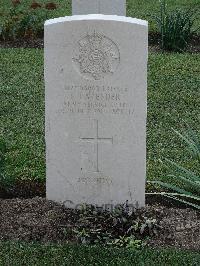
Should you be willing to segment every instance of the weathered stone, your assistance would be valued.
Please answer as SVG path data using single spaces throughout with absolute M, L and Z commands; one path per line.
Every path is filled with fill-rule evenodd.
M 95 14 L 115 15 L 124 16 L 126 15 L 126 0 L 72 0 L 72 14 L 75 15 Z
M 123 17 L 99 15 L 88 15 L 59 18 L 47 21 L 45 25 L 45 68 L 46 104 L 46 155 L 47 177 L 47 198 L 59 202 L 64 202 L 66 206 L 75 208 L 77 204 L 87 203 L 99 206 L 109 204 L 113 205 L 126 203 L 141 207 L 145 204 L 146 137 L 147 81 L 147 21 Z

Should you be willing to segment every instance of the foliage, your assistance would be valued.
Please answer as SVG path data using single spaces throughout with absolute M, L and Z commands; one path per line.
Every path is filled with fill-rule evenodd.
M 75 235 L 76 240 L 80 243 L 85 244 L 96 244 L 111 245 L 119 247 L 136 248 L 143 247 L 144 245 L 143 241 L 148 237 L 156 235 L 158 231 L 159 227 L 156 220 L 150 218 L 144 217 L 138 210 L 125 207 L 126 206 L 121 206 L 121 208 L 114 209 L 112 212 L 105 210 L 101 211 L 97 208 L 93 206 L 87 206 L 82 209 L 80 214 L 71 232 L 70 233 L 68 228 L 65 233 L 72 236 Z
M 49 243 L 45 244 L 39 243 L 6 242 L 0 242 L 0 265 L 28 265 L 32 266 L 47 265 L 68 265 L 79 266 L 77 265 L 86 266 L 90 265 L 103 266 L 122 266 L 139 265 L 137 266 L 147 265 L 162 266 L 160 265 L 171 266 L 171 265 L 178 266 L 195 266 L 199 265 L 200 257 L 200 253 L 184 250 L 154 248 L 154 249 L 144 248 L 140 250 L 133 250 L 121 248 L 110 248 L 99 246 L 74 245 L 64 244 L 57 244 Z
M 114 246 L 112 247 L 117 247 L 121 248 L 124 247 L 134 249 L 139 249 L 145 246 L 145 243 L 141 240 L 135 239 L 135 237 L 133 236 L 128 236 L 130 237 L 124 236 L 120 236 L 120 238 L 114 240 L 107 244 Z
M 196 16 L 196 10 L 183 10 L 177 9 L 169 13 L 167 12 L 166 7 L 166 0 L 161 0 L 160 3 L 160 17 L 156 16 L 154 17 L 157 23 L 160 35 L 161 35 L 161 39 L 160 43 L 162 50 L 173 51 L 178 52 L 182 52 L 186 49 L 191 37 L 192 33 L 194 32 L 192 29 L 194 25 L 194 23 L 196 19 L 195 14 Z
M 157 29 L 155 22 L 151 19 L 151 15 L 159 11 L 159 0 L 127 0 L 127 16 L 132 17 L 148 20 L 149 24 L 149 30 L 154 32 L 158 30 Z M 57 8 L 48 13 L 48 19 L 58 17 L 67 16 L 71 15 L 71 0 L 53 0 Z M 195 8 L 199 6 L 199 0 L 168 0 L 168 8 L 170 11 L 176 8 L 181 8 L 186 9 L 191 8 Z M 0 6 L 0 23 L 7 19 L 7 15 L 12 4 L 11 0 L 2 0 Z M 31 0 L 21 0 L 19 5 L 27 11 L 31 5 L 33 1 Z M 35 2 L 42 6 L 42 8 L 45 8 L 45 5 L 49 4 L 52 0 L 37 0 L 33 2 Z M 195 27 L 199 25 L 199 18 L 196 22 Z M 40 7 L 34 10 L 40 13 Z M 13 0 L 18 2 L 19 0 Z
M 127 16 L 134 17 L 147 20 L 149 24 L 149 31 L 154 33 L 157 32 L 157 24 L 154 18 L 152 18 L 152 14 L 158 14 L 160 10 L 160 1 L 158 0 L 127 0 Z M 189 8 L 194 9 L 198 8 L 199 6 L 199 0 L 168 0 L 167 3 L 168 11 L 170 12 L 175 10 L 178 9 L 188 10 Z M 200 24 L 199 19 L 198 17 L 195 23 L 195 29 Z M 198 31 L 199 33 L 199 28 Z
M 44 6 L 44 7 L 40 4 L 36 2 L 33 2 L 28 8 L 24 8 L 20 1 L 16 0 L 18 1 L 13 1 L 13 6 L 9 9 L 7 14 L 6 14 L 2 24 L 0 27 L 0 37 L 5 40 L 9 39 L 12 40 L 18 38 L 32 38 L 39 37 L 43 36 L 44 21 L 49 17 L 49 12 L 50 14 L 51 10 L 56 9 L 56 5 L 53 3 L 49 3 Z
M 197 133 L 195 132 L 187 125 L 187 128 L 185 132 L 181 133 L 175 130 L 174 131 L 180 138 L 183 141 L 187 144 L 187 147 L 193 159 L 197 160 L 198 168 L 199 171 L 196 173 L 172 161 L 167 159 L 165 160 L 169 165 L 172 170 L 171 174 L 167 175 L 169 182 L 155 181 L 150 181 L 150 183 L 159 185 L 174 192 L 172 193 L 168 192 L 164 192 L 160 193 L 162 195 L 178 201 L 184 203 L 185 203 L 198 209 L 200 209 L 200 139 Z

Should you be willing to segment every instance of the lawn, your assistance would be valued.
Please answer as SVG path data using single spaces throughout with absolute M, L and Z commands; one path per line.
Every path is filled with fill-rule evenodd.
M 159 0 L 127 0 L 127 16 L 139 18 L 148 20 L 150 24 L 150 31 L 156 31 L 156 27 L 155 23 L 152 18 L 154 14 L 155 15 L 159 13 Z M 44 5 L 44 4 L 49 2 L 53 2 L 57 4 L 57 9 L 53 10 L 47 11 L 47 17 L 52 18 L 71 15 L 71 0 L 56 0 L 52 1 L 46 0 L 37 0 L 37 2 Z M 194 9 L 199 8 L 199 0 L 166 0 L 168 9 L 173 10 L 177 8 L 190 9 L 190 8 Z M 12 5 L 10 0 L 1 0 L 0 13 L 0 21 L 6 19 L 8 15 L 5 15 L 9 9 Z M 31 0 L 21 0 L 22 6 L 22 10 L 24 7 L 27 11 L 29 9 L 30 5 L 33 1 Z M 200 23 L 200 18 L 199 16 L 196 22 L 197 27 Z M 38 14 L 41 14 L 40 10 L 37 10 Z
M 0 265 L 28 265 L 32 266 L 47 265 L 80 265 L 85 266 L 91 265 L 114 266 L 121 265 L 126 266 L 135 265 L 139 266 L 148 265 L 161 266 L 159 265 L 170 266 L 195 266 L 199 265 L 200 258 L 200 254 L 194 252 L 173 250 L 168 250 L 158 249 L 154 250 L 146 249 L 137 251 L 125 249 L 117 249 L 113 248 L 108 249 L 101 247 L 78 246 L 66 245 L 46 244 L 46 245 L 27 243 L 0 243 Z
M 37 49 L 1 49 L 0 56 L 0 70 L 1 84 L 0 88 L 1 100 L 1 127 L 0 136 L 6 141 L 7 149 L 5 156 L 5 173 L 7 177 L 22 179 L 34 179 L 45 180 L 45 154 L 44 131 L 44 91 L 43 68 L 43 50 Z M 173 132 L 172 128 L 180 130 L 182 126 L 182 119 L 189 121 L 190 126 L 199 131 L 199 108 L 200 110 L 199 93 L 200 81 L 199 70 L 200 58 L 198 54 L 157 54 L 153 53 L 149 55 L 148 76 L 148 97 L 147 150 L 147 179 L 158 179 L 164 176 L 165 169 L 158 159 L 168 158 L 181 163 L 185 166 L 195 170 L 195 164 L 179 139 Z

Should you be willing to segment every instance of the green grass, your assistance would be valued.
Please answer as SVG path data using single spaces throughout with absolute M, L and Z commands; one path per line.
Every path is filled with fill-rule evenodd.
M 10 177 L 15 177 L 22 179 L 33 179 L 35 178 L 44 179 L 45 174 L 44 145 L 44 95 L 43 72 L 43 60 L 42 51 L 34 49 L 30 50 L 18 49 L 2 49 L 0 53 L 1 68 L 0 73 L 1 81 L 0 91 L 1 97 L 1 120 L 0 133 L 6 142 L 7 150 L 5 162 L 6 166 L 6 175 Z
M 127 0 L 127 16 L 129 16 L 148 20 L 150 24 L 150 28 L 151 32 L 156 30 L 155 22 L 153 22 L 152 17 L 154 15 L 159 13 L 159 0 Z M 53 18 L 62 16 L 71 15 L 71 0 L 54 0 L 51 2 L 54 2 L 58 4 L 58 8 L 55 10 L 47 12 L 49 13 L 48 18 Z M 182 8 L 184 9 L 195 8 L 199 6 L 199 0 L 167 0 L 167 6 L 169 10 L 172 10 L 176 8 Z M 2 15 L 8 12 L 8 10 L 11 6 L 11 0 L 1 0 L 0 11 L 0 22 L 3 18 L 4 19 Z M 32 3 L 32 0 L 28 0 L 24 1 L 22 0 L 23 5 L 22 6 L 26 9 L 30 7 L 30 3 Z M 37 2 L 44 4 L 52 1 L 46 0 L 37 0 Z M 200 19 L 199 17 L 196 23 L 197 27 L 200 23 Z
M 39 244 L 15 243 L 4 243 L 0 242 L 0 265 L 10 265 L 14 266 L 23 265 L 35 266 L 52 265 L 70 265 L 72 266 L 77 265 L 86 266 L 90 265 L 115 266 L 119 265 L 128 266 L 133 265 L 141 266 L 145 265 L 164 266 L 198 266 L 200 261 L 200 254 L 194 252 L 173 250 L 166 250 L 158 249 L 154 250 L 148 249 L 137 251 L 121 249 L 108 249 L 101 247 L 78 246 L 49 244 L 43 245 Z
M 183 125 L 182 120 L 188 121 L 189 124 L 198 132 L 200 132 L 200 123 L 199 111 L 200 107 L 199 96 L 200 79 L 199 72 L 199 68 L 200 60 L 199 55 L 183 54 L 151 54 L 149 60 L 148 91 L 148 122 L 147 127 L 148 131 L 147 138 L 147 148 L 148 152 L 147 161 L 148 170 L 147 175 L 148 179 L 159 179 L 164 175 L 165 171 L 158 159 L 167 158 L 177 162 L 190 169 L 195 171 L 198 167 L 185 148 L 185 145 L 180 140 L 178 136 L 173 132 L 172 128 L 176 129 L 180 131 Z
M 127 16 L 139 18 L 149 21 L 149 30 L 152 31 L 157 31 L 157 27 L 155 22 L 152 17 L 155 15 L 159 15 L 160 9 L 160 5 L 159 0 L 127 0 Z M 167 6 L 167 10 L 171 11 L 178 8 L 185 9 L 190 9 L 190 8 L 194 9 L 199 8 L 199 0 L 166 0 Z M 195 30 L 200 23 L 200 18 L 198 16 L 198 18 L 195 25 Z
M 44 124 L 44 92 L 43 69 L 43 51 L 38 49 L 1 49 L 0 56 L 0 93 L 1 97 L 0 110 L 0 136 L 6 140 L 7 147 L 7 151 L 5 155 L 5 174 L 10 177 L 21 179 L 45 179 L 45 159 Z M 159 179 L 165 174 L 165 169 L 159 161 L 159 159 L 164 157 L 180 163 L 191 170 L 195 170 L 195 164 L 186 150 L 178 137 L 172 130 L 172 127 L 180 131 L 182 119 L 189 121 L 189 123 L 195 130 L 200 131 L 199 114 L 200 104 L 199 100 L 200 96 L 199 92 L 200 82 L 199 70 L 200 58 L 198 54 L 169 54 L 150 54 L 149 59 L 148 84 L 148 97 L 147 150 L 147 175 L 148 179 Z

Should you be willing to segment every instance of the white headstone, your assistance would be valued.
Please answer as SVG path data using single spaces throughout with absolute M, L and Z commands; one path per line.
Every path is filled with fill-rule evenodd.
M 136 19 L 116 16 L 96 15 L 88 15 L 59 18 L 50 20 L 45 23 L 45 49 L 46 123 L 46 157 L 47 179 L 47 198 L 59 202 L 65 202 L 66 206 L 75 208 L 77 204 L 87 203 L 99 206 L 105 204 L 121 204 L 126 203 L 141 207 L 145 204 L 146 140 L 147 83 L 147 22 Z
M 75 15 L 94 14 L 117 15 L 122 16 L 126 16 L 126 0 L 72 0 L 72 14 Z

